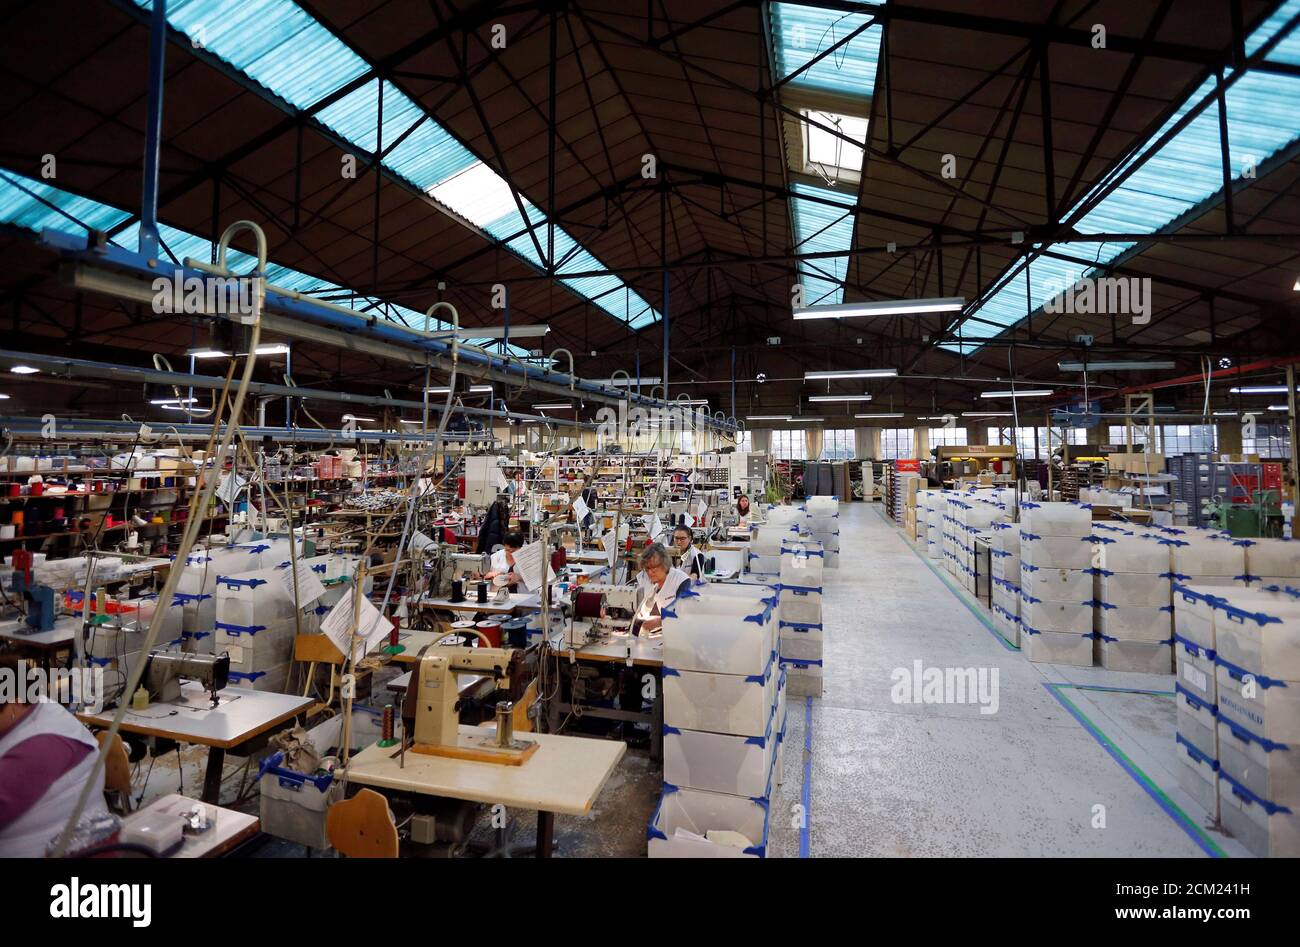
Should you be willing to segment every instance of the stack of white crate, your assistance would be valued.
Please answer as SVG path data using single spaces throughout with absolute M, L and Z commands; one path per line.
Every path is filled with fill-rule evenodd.
M 143 645 L 157 610 L 157 594 L 148 594 L 139 598 L 118 603 L 116 612 L 109 613 L 108 620 L 102 624 L 92 625 L 86 636 L 84 656 L 87 666 L 101 668 L 105 670 L 105 688 L 111 694 L 121 689 L 146 653 Z M 150 651 L 179 646 L 182 642 L 183 604 L 172 599 Z M 131 695 L 121 694 L 125 699 Z
M 827 554 L 819 543 L 801 540 L 788 540 L 782 544 L 778 624 L 780 661 L 788 673 L 790 690 L 793 696 L 822 697 L 824 679 L 822 606 L 824 561 Z
M 316 600 L 301 603 L 303 617 L 297 620 L 289 569 L 277 566 L 217 578 L 215 590 L 214 652 L 230 655 L 230 683 L 265 691 L 282 691 L 286 685 L 296 633 L 314 630 Z M 326 577 L 331 556 L 320 556 L 298 561 L 302 568 L 320 578 Z
M 959 509 L 959 537 L 961 544 L 958 561 L 960 578 L 964 587 L 972 592 L 976 592 L 977 576 L 977 540 L 988 537 L 994 523 L 1005 522 L 1009 517 L 1004 507 L 993 500 L 989 491 L 982 491 L 968 496 L 964 506 Z
M 1216 673 L 1218 689 L 1219 795 L 1220 818 L 1225 829 L 1259 857 L 1300 857 L 1300 591 L 1275 587 L 1257 592 L 1226 591 L 1227 602 L 1216 606 Z
M 1020 597 L 1021 647 L 1031 662 L 1087 666 L 1093 665 L 1093 621 L 1091 559 L 1091 511 L 1087 507 L 1065 502 L 1021 503 L 1020 556 Z
M 946 511 L 943 522 L 942 544 L 943 566 L 951 574 L 957 576 L 960 572 L 962 541 L 962 512 L 967 505 L 960 495 L 955 493 L 945 498 Z
M 698 584 L 663 611 L 664 761 L 664 790 L 647 830 L 649 857 L 766 857 L 771 792 L 780 778 L 779 761 L 785 702 L 777 652 L 776 597 L 764 586 Z
M 1172 587 L 1174 618 L 1174 647 L 1176 666 L 1175 698 L 1177 709 L 1177 725 L 1175 737 L 1180 762 L 1178 778 L 1181 785 L 1217 820 L 1219 816 L 1218 773 L 1220 766 L 1218 728 L 1218 685 L 1215 662 L 1217 606 L 1227 602 L 1220 594 L 1222 587 L 1197 587 L 1174 583 Z
M 923 503 L 925 527 L 926 552 L 929 559 L 943 560 L 943 537 L 944 519 L 946 512 L 946 491 L 933 491 L 918 491 L 918 505 Z M 922 514 L 918 511 L 918 537 L 920 533 L 919 522 Z
M 1016 646 L 1020 646 L 1020 535 L 1018 525 L 1010 522 L 999 522 L 992 525 L 990 543 L 991 603 L 996 623 L 1007 640 Z
M 805 518 L 805 512 L 802 507 L 790 506 L 768 506 L 766 521 L 760 525 L 751 540 L 747 563 L 748 572 L 761 576 L 776 576 L 780 570 L 780 548 L 783 541 L 797 536 Z
M 1170 541 L 1150 532 L 1099 530 L 1092 537 L 1097 553 L 1094 574 L 1097 644 L 1101 666 L 1113 670 L 1164 674 L 1173 671 L 1174 644 L 1171 587 L 1171 566 Z
M 832 496 L 814 496 L 807 498 L 805 531 L 824 548 L 825 568 L 837 568 L 840 549 L 840 539 L 838 499 Z
M 1246 551 L 1249 540 L 1238 540 L 1217 531 L 1190 529 L 1180 533 L 1165 530 L 1172 553 L 1172 577 L 1176 583 L 1225 588 L 1245 588 L 1248 584 Z
M 184 568 L 176 588 L 175 597 L 183 605 L 183 649 L 188 652 L 212 653 L 213 645 L 213 624 L 215 620 L 215 586 L 218 575 L 237 576 L 247 572 L 270 567 L 290 555 L 288 538 L 262 540 L 248 543 L 195 549 L 186 557 Z

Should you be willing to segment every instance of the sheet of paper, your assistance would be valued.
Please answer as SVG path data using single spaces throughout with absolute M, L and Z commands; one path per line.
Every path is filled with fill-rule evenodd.
M 583 522 L 590 511 L 587 505 L 579 495 L 572 503 L 572 508 L 578 524 Z
M 543 579 L 543 565 L 545 565 L 547 581 L 554 581 L 555 574 L 551 567 L 544 544 L 540 540 L 520 548 L 514 555 L 515 560 L 514 571 L 519 573 L 527 590 L 533 592 L 540 589 Z
M 495 482 L 498 490 L 503 490 L 508 486 L 508 482 L 499 466 L 494 469 Z
M 708 504 L 706 500 L 701 498 L 696 505 L 695 510 L 695 516 L 700 523 L 703 523 L 708 510 Z
M 652 542 L 657 542 L 660 534 L 663 530 L 662 523 L 656 513 L 651 520 L 648 528 L 649 532 L 649 536 Z
M 419 552 L 430 546 L 435 545 L 435 541 L 417 529 L 412 536 L 410 543 L 410 547 L 414 552 Z
M 240 492 L 248 481 L 234 472 L 225 474 L 216 489 L 217 497 L 228 505 L 233 505 L 236 501 Z
M 617 537 L 612 529 L 605 533 L 602 540 L 604 549 L 608 560 L 608 565 L 611 570 L 611 575 L 617 558 L 618 542 Z
M 294 572 L 297 571 L 298 602 L 300 606 L 307 606 L 325 594 L 326 589 L 315 572 L 306 563 L 298 562 L 296 569 L 284 569 L 279 577 L 288 596 L 292 601 L 294 593 Z
M 321 629 L 342 654 L 347 655 L 350 640 L 356 649 L 355 659 L 359 659 L 379 644 L 389 632 L 391 624 L 364 595 L 360 602 L 360 614 L 356 625 L 357 635 L 353 635 L 353 591 L 351 587 L 322 621 Z

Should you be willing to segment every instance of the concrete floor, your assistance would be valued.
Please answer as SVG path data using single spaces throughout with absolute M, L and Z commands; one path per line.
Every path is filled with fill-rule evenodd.
M 827 571 L 824 605 L 826 685 L 822 699 L 791 699 L 782 784 L 771 802 L 769 853 L 781 857 L 854 856 L 1246 856 L 1244 848 L 1208 825 L 1208 817 L 1178 785 L 1174 733 L 1173 677 L 1032 664 L 993 632 L 988 612 L 955 584 L 942 578 L 875 504 L 842 504 L 840 568 Z M 631 750 L 586 818 L 557 817 L 556 836 L 562 856 L 638 857 L 646 852 L 645 827 L 656 805 L 662 776 L 643 750 Z M 892 671 L 922 667 L 998 669 L 998 712 L 983 715 L 974 703 L 894 703 Z M 147 795 L 176 790 L 176 754 L 158 761 Z M 193 747 L 183 751 L 186 789 L 197 796 L 205 751 Z M 510 833 L 518 843 L 531 842 L 536 822 L 532 813 L 518 812 Z M 303 848 L 274 841 L 258 854 L 275 857 L 302 855 Z M 240 781 L 233 758 L 223 799 L 232 799 Z M 806 832 L 800 830 L 801 806 L 806 814 Z M 256 797 L 243 806 L 256 811 Z

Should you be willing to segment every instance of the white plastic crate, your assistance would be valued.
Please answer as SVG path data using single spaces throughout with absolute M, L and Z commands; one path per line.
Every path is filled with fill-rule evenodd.
M 1171 609 L 1167 606 L 1145 606 L 1115 605 L 1101 601 L 1097 606 L 1097 629 L 1107 637 L 1128 641 L 1169 643 L 1173 636 Z M 1170 661 L 1161 673 L 1172 672 L 1172 661 Z
M 667 725 L 681 729 L 700 730 L 749 736 L 761 736 L 766 731 L 777 695 L 777 660 L 773 653 L 763 674 L 744 676 L 679 670 L 665 666 L 663 672 L 664 721 Z
M 1116 573 L 1131 573 L 1147 575 L 1162 575 L 1170 572 L 1172 564 L 1170 541 L 1157 535 L 1149 533 L 1117 532 L 1098 529 L 1093 538 L 1098 551 L 1098 567 Z
M 838 569 L 840 552 L 836 550 L 825 552 L 825 567 L 829 569 Z
M 666 785 L 647 830 L 648 856 L 652 858 L 766 858 L 769 812 L 767 804 L 738 796 L 699 791 Z M 752 843 L 748 846 L 736 847 L 703 839 L 710 831 L 738 833 Z M 691 833 L 691 837 L 676 834 L 679 828 Z
M 1238 783 L 1260 798 L 1295 809 L 1300 809 L 1300 750 L 1268 741 L 1221 717 L 1218 724 L 1219 767 Z
M 995 602 L 992 606 L 994 621 L 1000 632 L 1012 645 L 1019 646 L 1020 642 L 1020 625 L 1019 618 Z
M 781 568 L 781 558 L 779 554 L 765 555 L 749 552 L 747 570 L 752 573 L 764 575 L 779 576 Z
M 789 697 L 822 697 L 824 689 L 824 674 L 822 661 L 802 661 L 790 659 L 782 659 L 782 665 L 787 674 L 787 692 Z
M 1167 644 L 1144 641 L 1129 641 L 1102 637 L 1100 641 L 1100 663 L 1102 667 L 1112 671 L 1139 672 L 1153 674 L 1172 674 L 1172 647 Z
M 1024 595 L 1046 601 L 1076 604 L 1093 601 L 1093 576 L 1081 569 L 1053 569 L 1033 567 L 1022 560 L 1019 584 Z
M 1245 547 L 1239 541 L 1219 538 L 1207 538 L 1189 534 L 1172 542 L 1172 571 L 1179 582 L 1196 582 L 1210 577 L 1229 578 L 1246 577 Z
M 783 621 L 816 624 L 822 623 L 822 608 L 823 592 L 818 589 L 782 585 L 779 595 L 779 619 Z
M 774 705 L 770 709 L 763 736 L 747 736 L 717 733 L 664 726 L 663 751 L 664 781 L 676 786 L 751 797 L 766 796 L 775 748 L 772 729 L 775 713 Z
M 1089 604 L 1062 602 L 1048 602 L 1029 596 L 1022 590 L 1021 594 L 1020 617 L 1023 624 L 1038 631 L 1049 632 L 1063 632 L 1092 635 L 1093 630 L 1093 607 Z
M 1180 691 L 1176 694 L 1177 710 L 1176 732 L 1197 749 L 1211 759 L 1219 759 L 1218 726 L 1217 714 L 1213 713 L 1214 708 L 1204 704 L 1197 699 L 1188 700 L 1186 691 Z
M 1021 531 L 1044 536 L 1067 536 L 1084 537 L 1091 534 L 1092 521 L 1091 510 L 1078 504 L 1065 502 L 1032 502 L 1026 501 L 1021 503 Z
M 1092 566 L 1093 545 L 1087 537 L 1040 535 L 1021 530 L 1019 553 L 1022 564 L 1045 569 L 1086 569 Z
M 828 495 L 816 495 L 807 498 L 805 505 L 808 517 L 817 517 L 838 516 L 839 504 L 837 497 Z
M 1280 743 L 1295 744 L 1300 743 L 1300 684 L 1253 675 L 1237 666 L 1225 662 L 1221 655 L 1216 655 L 1217 700 L 1221 722 L 1227 720 L 1263 738 Z
M 340 781 L 331 782 L 323 792 L 312 782 L 298 782 L 268 773 L 259 779 L 261 832 L 299 844 L 319 849 L 330 848 L 325 827 L 326 814 L 330 805 L 341 800 L 343 785 Z
M 823 629 L 821 623 L 795 623 L 780 621 L 778 625 L 779 629 L 779 649 L 781 658 L 809 661 L 823 659 Z
M 814 542 L 793 542 L 787 541 L 782 543 L 780 559 L 780 583 L 794 586 L 820 588 L 823 583 L 823 572 L 825 561 L 825 553 L 821 544 Z
M 665 665 L 676 669 L 745 675 L 761 674 L 775 648 L 776 623 L 770 597 L 761 601 L 727 598 L 707 594 L 689 599 L 679 598 L 673 606 L 662 610 L 663 661 Z
M 1167 606 L 1172 603 L 1171 592 L 1172 584 L 1169 578 L 1152 574 L 1120 573 L 1107 570 L 1098 574 L 1097 593 L 1100 600 L 1120 606 Z
M 1177 584 L 1173 586 L 1174 626 L 1175 635 L 1187 642 L 1210 652 L 1211 659 L 1216 646 L 1215 615 L 1215 605 L 1227 601 L 1209 587 Z
M 258 626 L 241 627 L 228 625 L 218 621 L 215 626 L 213 651 L 217 654 L 229 654 L 231 669 L 240 671 L 263 670 L 289 661 L 292 657 L 295 634 L 292 624 L 282 624 L 270 627 Z
M 232 668 L 230 672 L 229 685 L 238 686 L 266 692 L 285 692 L 289 670 L 292 662 L 287 662 L 269 668 L 251 671 L 243 671 Z
M 1220 819 L 1224 828 L 1254 854 L 1260 857 L 1300 857 L 1300 816 L 1293 811 L 1284 811 L 1271 801 L 1258 798 L 1220 768 L 1219 774 L 1219 799 Z
M 1205 811 L 1216 821 L 1219 817 L 1218 778 L 1218 761 L 1201 753 L 1197 748 L 1176 736 L 1177 755 L 1180 761 L 1178 768 L 1178 782 L 1199 805 Z
M 1300 682 L 1300 602 L 1259 596 L 1235 595 L 1215 609 L 1215 652 L 1224 664 L 1266 679 Z
M 1091 633 L 1079 633 L 1044 631 L 1035 629 L 1022 618 L 1020 646 L 1027 659 L 1035 663 L 1048 663 L 1088 667 L 1093 665 L 1093 641 Z
M 1254 540 L 1245 550 L 1247 573 L 1253 576 L 1285 578 L 1300 578 L 1300 541 L 1290 539 L 1263 538 Z
M 995 549 L 990 549 L 990 573 L 992 578 L 1011 581 L 1018 584 L 1020 573 L 1021 562 L 1018 556 L 1013 553 Z

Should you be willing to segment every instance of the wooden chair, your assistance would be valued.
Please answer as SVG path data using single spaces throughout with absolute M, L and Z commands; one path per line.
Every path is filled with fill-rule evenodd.
M 131 811 L 131 801 L 132 789 L 130 765 L 127 752 L 121 737 L 117 735 L 105 759 L 104 786 L 105 796 L 109 798 L 110 806 L 124 815 Z M 95 733 L 96 740 L 102 747 L 108 735 L 108 731 L 102 730 Z
M 332 847 L 345 856 L 359 858 L 396 858 L 399 853 L 398 831 L 385 797 L 370 789 L 362 789 L 352 798 L 332 804 L 327 813 L 326 822 L 327 836 Z

